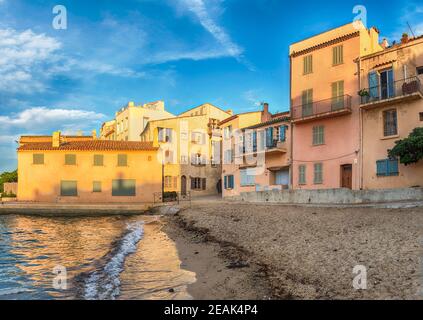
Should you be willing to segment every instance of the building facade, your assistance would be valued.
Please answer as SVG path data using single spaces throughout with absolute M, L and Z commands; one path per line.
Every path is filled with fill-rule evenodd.
M 271 189 L 288 189 L 290 185 L 290 130 L 289 112 L 272 115 L 269 111 L 269 105 L 265 102 L 261 111 L 238 114 L 219 123 L 222 134 L 222 183 L 223 197 L 229 197 L 238 195 L 242 192 L 259 191 Z
M 157 148 L 151 143 L 140 142 L 108 141 L 98 139 L 65 141 L 58 131 L 46 142 L 28 142 L 20 145 L 17 152 L 18 156 L 18 173 L 19 177 L 17 197 L 19 201 L 81 203 L 154 203 L 154 192 L 161 192 L 161 166 L 157 159 Z
M 290 49 L 291 79 L 291 94 L 292 142 L 292 161 L 293 165 L 292 184 L 295 189 L 317 189 L 342 188 L 358 189 L 362 188 L 360 179 L 361 165 L 359 100 L 359 75 L 356 61 L 362 56 L 383 50 L 378 41 L 378 31 L 374 28 L 366 29 L 361 22 L 357 21 L 323 33 L 291 45 Z
M 138 106 L 133 103 L 135 102 L 129 102 L 127 106 L 118 111 L 115 116 L 116 126 L 116 135 L 115 140 L 124 141 L 139 141 L 140 135 L 150 121 L 174 117 L 175 116 L 165 110 L 165 106 L 163 101 L 158 101 Z
M 398 159 L 389 159 L 387 150 L 393 148 L 396 141 L 406 138 L 414 128 L 423 127 L 423 37 L 409 39 L 404 36 L 400 43 L 386 48 L 382 51 L 362 57 L 359 62 L 360 68 L 360 93 L 361 97 L 360 106 L 362 117 L 362 151 L 363 171 L 362 176 L 364 189 L 374 189 L 401 188 L 417 186 L 423 187 L 423 161 L 408 166 L 402 165 Z
M 165 192 L 181 192 L 183 195 L 190 191 L 192 196 L 196 196 L 216 194 L 220 191 L 220 180 L 221 170 L 219 149 L 220 147 L 220 137 L 218 129 L 218 123 L 222 120 L 231 116 L 231 111 L 225 111 L 211 104 L 206 103 L 181 114 L 179 116 L 167 119 L 150 121 L 141 135 L 141 141 L 153 141 L 160 146 L 161 160 L 163 164 L 164 178 L 163 184 Z
M 116 120 L 112 120 L 103 123 L 102 126 L 100 130 L 100 139 L 105 140 L 117 140 L 116 131 Z

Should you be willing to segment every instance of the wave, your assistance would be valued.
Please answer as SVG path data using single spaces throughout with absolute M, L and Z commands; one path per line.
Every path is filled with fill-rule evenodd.
M 120 274 L 123 270 L 125 261 L 127 256 L 136 251 L 138 242 L 140 241 L 144 234 L 143 221 L 135 222 L 127 225 L 127 229 L 124 235 L 117 241 L 116 241 L 113 249 L 105 258 L 105 263 L 94 271 L 88 274 L 85 279 L 83 297 L 88 300 L 113 300 L 120 295 Z

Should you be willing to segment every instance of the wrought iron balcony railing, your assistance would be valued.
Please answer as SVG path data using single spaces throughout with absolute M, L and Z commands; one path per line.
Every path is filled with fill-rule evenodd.
M 296 120 L 309 119 L 314 117 L 326 115 L 337 114 L 344 112 L 351 112 L 351 96 L 347 95 L 340 96 L 328 99 L 312 102 L 302 105 L 296 106 L 292 108 L 292 118 L 295 122 Z
M 380 85 L 367 88 L 360 90 L 359 94 L 361 98 L 361 105 L 377 102 L 399 97 L 413 95 L 411 94 L 420 93 L 423 97 L 423 91 L 420 79 L 415 76 L 409 78 L 385 83 Z

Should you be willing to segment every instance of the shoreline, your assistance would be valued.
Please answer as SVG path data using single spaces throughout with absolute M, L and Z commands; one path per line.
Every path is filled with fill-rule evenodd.
M 248 254 L 243 250 L 228 242 L 222 242 L 212 237 L 207 229 L 201 228 L 197 228 L 184 222 L 179 214 L 172 216 L 166 216 L 162 218 L 163 224 L 163 230 L 176 245 L 181 262 L 181 268 L 195 273 L 197 280 L 195 283 L 188 285 L 188 291 L 194 300 L 266 300 L 275 298 L 271 291 L 267 276 L 267 272 L 264 267 L 256 264 L 248 259 Z

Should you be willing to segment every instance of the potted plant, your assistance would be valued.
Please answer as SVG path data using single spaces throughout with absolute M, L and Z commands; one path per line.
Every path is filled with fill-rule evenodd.
M 402 35 L 401 42 L 403 44 L 407 43 L 409 41 L 409 37 L 407 33 L 403 33 Z
M 358 94 L 361 98 L 362 103 L 367 103 L 369 100 L 370 95 L 368 91 L 365 89 L 361 89 L 358 93 Z

